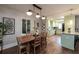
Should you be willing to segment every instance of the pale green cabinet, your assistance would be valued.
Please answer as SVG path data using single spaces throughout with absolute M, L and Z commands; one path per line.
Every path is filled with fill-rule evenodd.
M 70 34 L 62 34 L 61 39 L 61 45 L 66 48 L 73 50 L 74 50 L 74 44 L 75 40 L 74 35 Z

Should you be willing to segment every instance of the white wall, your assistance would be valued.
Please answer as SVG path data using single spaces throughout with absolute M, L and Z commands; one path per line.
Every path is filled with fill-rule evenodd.
M 33 32 L 34 22 L 35 18 L 33 16 L 29 17 L 24 13 L 10 8 L 0 6 L 0 22 L 2 19 L 2 17 L 6 17 L 15 18 L 15 34 L 11 35 L 4 35 L 3 40 L 3 45 L 4 43 L 3 47 L 4 45 L 4 49 L 15 46 L 17 45 L 16 36 L 20 36 L 22 33 L 22 19 L 26 19 L 29 20 L 27 19 L 31 20 L 31 32 Z M 36 19 L 36 21 L 37 21 L 37 20 Z M 38 20 L 38 22 L 39 22 L 39 21 Z

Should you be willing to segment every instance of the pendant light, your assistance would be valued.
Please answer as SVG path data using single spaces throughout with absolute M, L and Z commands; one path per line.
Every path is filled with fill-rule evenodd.
M 32 11 L 30 10 L 29 10 L 25 13 L 29 16 L 33 15 L 32 14 Z
M 38 12 L 36 15 L 36 18 L 40 18 L 40 14 Z
M 42 16 L 42 20 L 45 20 L 47 18 L 44 16 Z

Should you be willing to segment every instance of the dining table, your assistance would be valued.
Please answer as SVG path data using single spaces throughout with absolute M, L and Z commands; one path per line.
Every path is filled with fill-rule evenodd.
M 32 35 L 25 35 L 27 36 L 22 36 L 20 40 L 21 42 L 21 44 L 26 44 L 27 48 L 28 46 L 27 50 L 27 54 L 31 53 L 30 52 L 30 42 L 34 41 L 35 37 Z
M 26 36 L 21 39 L 21 43 L 23 44 L 34 40 L 35 38 L 35 37 L 31 35 L 27 36 L 29 35 Z

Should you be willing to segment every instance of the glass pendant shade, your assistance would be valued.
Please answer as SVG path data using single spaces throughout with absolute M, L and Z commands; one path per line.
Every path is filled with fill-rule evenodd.
M 40 18 L 40 16 L 38 12 L 36 15 L 36 18 Z
M 46 19 L 44 15 L 42 18 L 43 20 Z
M 33 15 L 32 14 L 32 11 L 30 10 L 29 10 L 25 13 L 29 16 Z

